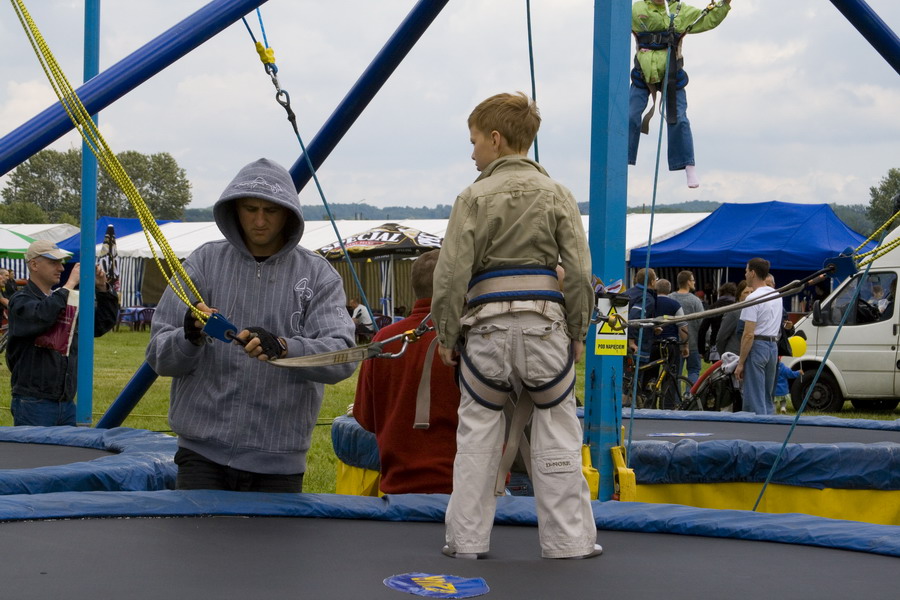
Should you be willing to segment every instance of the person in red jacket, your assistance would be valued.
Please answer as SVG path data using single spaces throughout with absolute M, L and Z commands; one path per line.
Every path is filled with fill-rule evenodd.
M 456 383 L 454 369 L 443 365 L 436 352 L 432 352 L 432 359 L 426 367 L 431 369 L 430 392 L 431 399 L 428 429 L 414 429 L 417 394 L 428 349 L 436 334 L 432 330 L 409 346 L 402 357 L 395 359 L 374 359 L 362 361 L 352 414 L 363 428 L 375 434 L 379 451 L 381 466 L 380 490 L 384 493 L 450 493 L 452 489 L 452 476 L 456 447 L 457 412 L 461 394 Z M 411 278 L 416 301 L 410 316 L 379 331 L 373 338 L 376 342 L 416 328 L 431 310 L 433 272 L 440 250 L 436 250 L 420 255 L 412 267 Z M 385 352 L 397 352 L 402 342 L 396 341 L 385 346 Z

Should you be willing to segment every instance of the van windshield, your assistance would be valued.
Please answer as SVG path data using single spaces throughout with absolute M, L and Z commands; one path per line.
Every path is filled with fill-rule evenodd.
M 822 306 L 822 319 L 824 325 L 838 325 L 851 302 L 856 290 L 860 289 L 855 306 L 851 307 L 844 325 L 861 325 L 888 320 L 894 315 L 894 299 L 896 295 L 897 279 L 896 273 L 890 272 L 875 272 L 865 277 L 861 274 L 857 274 L 839 293 Z

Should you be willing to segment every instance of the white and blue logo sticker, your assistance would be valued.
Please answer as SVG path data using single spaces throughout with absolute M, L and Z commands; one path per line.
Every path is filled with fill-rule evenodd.
M 467 578 L 451 575 L 444 575 L 421 573 L 407 573 L 399 575 L 395 575 L 385 579 L 384 583 L 387 587 L 410 594 L 432 598 L 445 598 L 456 599 L 477 597 L 488 593 L 490 589 L 483 578 Z

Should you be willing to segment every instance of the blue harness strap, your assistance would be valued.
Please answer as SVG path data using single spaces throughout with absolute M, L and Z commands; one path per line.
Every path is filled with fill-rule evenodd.
M 466 296 L 467 307 L 472 307 L 491 302 L 526 300 L 544 300 L 564 304 L 564 298 L 560 289 L 555 269 L 544 266 L 513 266 L 488 269 L 475 275 L 470 282 Z

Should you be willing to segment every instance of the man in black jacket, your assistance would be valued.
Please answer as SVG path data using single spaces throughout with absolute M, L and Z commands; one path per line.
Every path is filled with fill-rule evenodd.
M 77 364 L 77 321 L 70 322 L 74 332 L 70 344 L 51 348 L 46 335 L 63 322 L 69 296 L 80 282 L 80 265 L 76 263 L 65 285 L 54 290 L 59 283 L 67 253 L 49 241 L 39 240 L 30 245 L 25 256 L 29 272 L 28 284 L 9 300 L 9 341 L 7 351 L 7 363 L 10 369 L 12 394 L 11 409 L 15 425 L 51 426 L 76 424 L 74 398 L 76 390 Z M 117 295 L 108 290 L 106 274 L 98 269 L 95 275 L 95 283 L 97 290 L 94 334 L 96 338 L 112 329 L 119 313 Z

